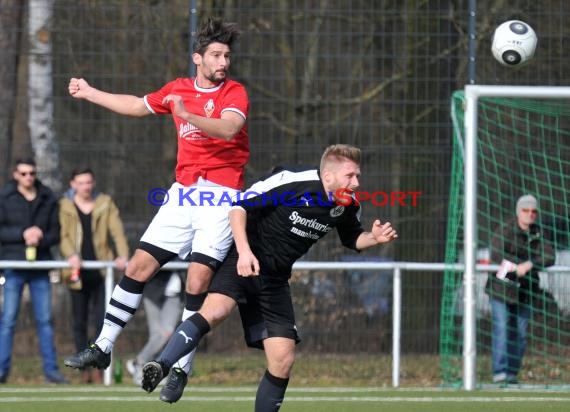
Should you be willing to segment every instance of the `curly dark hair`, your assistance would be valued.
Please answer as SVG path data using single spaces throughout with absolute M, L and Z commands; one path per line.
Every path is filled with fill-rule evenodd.
M 221 18 L 209 17 L 199 29 L 196 36 L 193 47 L 195 53 L 203 55 L 210 44 L 216 42 L 227 45 L 231 49 L 234 42 L 241 32 L 238 29 L 236 23 L 224 22 Z

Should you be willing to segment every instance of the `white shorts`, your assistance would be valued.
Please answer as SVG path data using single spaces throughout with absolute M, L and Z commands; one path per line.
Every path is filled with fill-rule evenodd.
M 162 205 L 141 238 L 141 242 L 145 242 L 174 253 L 178 254 L 181 259 L 185 259 L 191 252 L 204 254 L 219 261 L 223 261 L 233 241 L 228 215 L 231 205 L 230 199 L 239 191 L 212 183 L 202 179 L 197 184 L 188 187 L 176 182 L 172 185 Z

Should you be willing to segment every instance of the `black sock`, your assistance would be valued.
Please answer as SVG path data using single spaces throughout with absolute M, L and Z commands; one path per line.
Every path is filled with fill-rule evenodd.
M 210 327 L 207 321 L 198 312 L 180 324 L 173 334 L 159 357 L 158 361 L 167 368 L 171 368 L 174 363 L 197 347 L 201 338 L 210 331 Z
M 256 396 L 255 405 L 255 412 L 275 412 L 279 410 L 283 402 L 289 379 L 287 378 L 279 378 L 271 375 L 267 369 L 259 384 Z
M 196 312 L 200 309 L 207 295 L 207 292 L 202 293 L 198 294 L 191 294 L 187 292 L 186 293 L 186 298 L 185 309 L 189 311 Z
M 121 288 L 128 292 L 135 294 L 142 294 L 145 286 L 147 282 L 138 281 L 127 276 L 123 275 L 118 283 Z

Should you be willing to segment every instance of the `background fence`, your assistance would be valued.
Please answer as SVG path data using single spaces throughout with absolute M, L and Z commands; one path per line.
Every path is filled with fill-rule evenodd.
M 387 247 L 361 254 L 358 259 L 443 262 L 448 205 L 452 142 L 448 103 L 452 92 L 467 84 L 469 0 L 394 1 L 382 0 L 204 1 L 196 1 L 197 19 L 214 14 L 238 23 L 243 32 L 233 60 L 232 76 L 246 85 L 252 102 L 249 122 L 252 156 L 246 172 L 249 184 L 276 164 L 316 163 L 324 147 L 338 141 L 357 145 L 364 150 L 362 189 L 370 191 L 422 191 L 416 207 L 389 206 L 377 208 L 365 203 L 364 222 L 368 226 L 375 216 L 393 222 L 400 234 L 399 240 Z M 119 205 L 133 248 L 155 210 L 146 200 L 149 189 L 171 185 L 175 160 L 175 132 L 168 117 L 124 118 L 67 95 L 68 78 L 79 75 L 103 90 L 141 95 L 156 89 L 169 80 L 189 73 L 189 25 L 191 0 L 0 0 L 0 88 L 0 184 L 9 178 L 12 159 L 31 152 L 35 126 L 29 122 L 29 64 L 38 57 L 33 45 L 37 41 L 51 44 L 53 127 L 57 144 L 36 156 L 56 155 L 57 163 L 50 173 L 40 168 L 40 179 L 50 179 L 59 194 L 66 186 L 70 170 L 87 163 L 96 171 L 99 189 L 113 195 Z M 566 0 L 479 0 L 476 4 L 476 82 L 483 84 L 569 85 L 567 38 L 570 34 L 570 8 Z M 295 275 L 296 288 L 310 321 L 318 303 L 318 312 L 339 324 L 383 330 L 383 316 L 369 318 L 365 304 L 356 304 L 365 278 L 350 272 L 339 278 L 323 272 Z M 407 274 L 403 281 L 404 320 L 403 348 L 412 352 L 437 353 L 442 278 L 440 273 L 420 272 Z M 535 58 L 528 66 L 512 70 L 499 65 L 490 54 L 490 41 L 495 25 L 512 17 L 530 22 L 540 37 Z M 313 322 L 308 339 L 320 350 L 339 350 L 369 341 L 366 351 L 386 350 L 385 336 L 349 341 L 330 339 L 330 324 Z M 355 255 L 342 249 L 333 235 L 313 249 L 306 259 L 338 261 L 355 259 Z M 48 6 L 53 15 L 47 26 L 28 33 L 30 12 L 38 5 Z M 58 322 L 69 322 L 67 293 L 56 287 Z M 340 292 L 333 299 L 315 299 L 314 293 Z M 70 342 L 69 336 L 59 335 L 60 342 Z M 361 312 L 346 314 L 339 307 Z M 142 327 L 135 322 L 130 330 Z M 69 330 L 61 324 L 57 331 Z

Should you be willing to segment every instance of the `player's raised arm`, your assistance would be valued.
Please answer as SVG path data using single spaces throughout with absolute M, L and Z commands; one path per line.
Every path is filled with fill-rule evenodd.
M 98 105 L 119 114 L 137 117 L 145 116 L 151 114 L 149 110 L 146 106 L 143 99 L 134 95 L 116 94 L 105 92 L 90 86 L 87 81 L 82 78 L 71 78 L 68 87 L 70 95 L 78 99 L 83 99 Z

